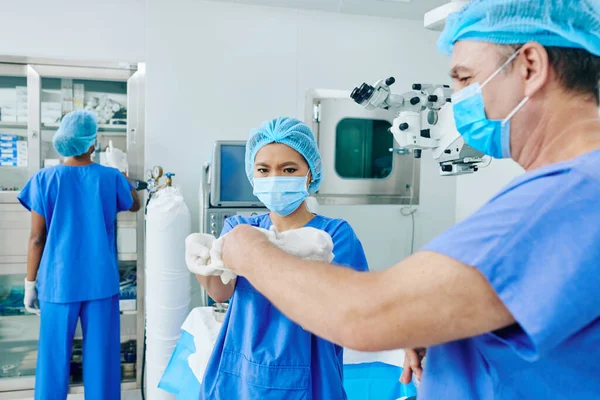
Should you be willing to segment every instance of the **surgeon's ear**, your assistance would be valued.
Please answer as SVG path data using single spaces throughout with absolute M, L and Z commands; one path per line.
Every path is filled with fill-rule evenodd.
M 518 72 L 523 79 L 524 85 L 524 97 L 532 97 L 541 90 L 548 84 L 551 71 L 551 68 L 547 51 L 543 46 L 535 42 L 529 42 L 522 46 L 520 50 L 519 61 L 516 66 Z
M 312 183 L 313 180 L 312 173 L 313 172 L 309 171 L 307 182 L 307 189 L 309 188 L 311 183 Z

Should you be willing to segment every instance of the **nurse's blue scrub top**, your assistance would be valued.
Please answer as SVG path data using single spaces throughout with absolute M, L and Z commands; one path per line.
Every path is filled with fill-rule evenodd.
M 496 332 L 429 348 L 422 384 L 419 389 L 419 400 L 456 399 L 483 399 L 506 400 L 535 399 L 600 399 L 600 151 L 594 151 L 567 162 L 549 166 L 526 174 L 516 179 L 471 217 L 442 234 L 424 249 L 446 255 L 478 269 L 486 278 L 518 323 Z
M 238 277 L 234 294 L 206 370 L 199 399 L 206 400 L 340 400 L 347 399 L 343 387 L 343 349 L 308 332 L 287 318 L 261 294 L 244 277 Z M 362 271 L 369 269 L 362 245 L 347 222 L 316 215 L 306 226 L 323 230 L 332 237 L 334 245 L 334 263 Z M 247 217 L 236 216 L 226 220 L 222 235 L 230 231 L 235 225 L 244 224 L 269 229 L 272 225 L 269 214 Z
M 38 288 L 39 300 L 43 302 L 66 303 L 95 300 L 111 297 L 119 293 L 119 276 L 115 233 L 117 212 L 129 210 L 133 206 L 132 186 L 120 171 L 97 164 L 92 164 L 85 166 L 67 166 L 62 164 L 57 166 L 40 170 L 29 181 L 21 191 L 18 198 L 24 207 L 39 214 L 46 219 L 47 237 L 38 273 Z

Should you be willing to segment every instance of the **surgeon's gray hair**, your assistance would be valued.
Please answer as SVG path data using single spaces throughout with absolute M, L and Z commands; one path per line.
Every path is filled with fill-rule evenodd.
M 590 98 L 595 100 L 598 105 L 600 105 L 600 57 L 594 55 L 583 49 L 556 47 L 545 47 L 548 54 L 549 62 L 555 72 L 564 88 L 569 92 L 579 93 Z M 500 65 L 518 49 L 522 45 L 499 45 L 500 55 Z

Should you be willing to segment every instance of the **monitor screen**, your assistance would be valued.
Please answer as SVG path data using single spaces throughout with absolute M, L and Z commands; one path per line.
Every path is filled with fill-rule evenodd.
M 250 202 L 254 203 L 259 201 L 253 194 L 253 189 L 247 178 L 245 170 L 245 146 L 230 144 L 222 144 L 220 147 L 220 202 Z

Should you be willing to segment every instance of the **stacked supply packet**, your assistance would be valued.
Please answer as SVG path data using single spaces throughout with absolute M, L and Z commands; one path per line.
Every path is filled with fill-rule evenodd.
M 28 167 L 28 161 L 27 142 L 23 140 L 17 135 L 4 134 L 0 134 L 0 166 L 21 167 Z

